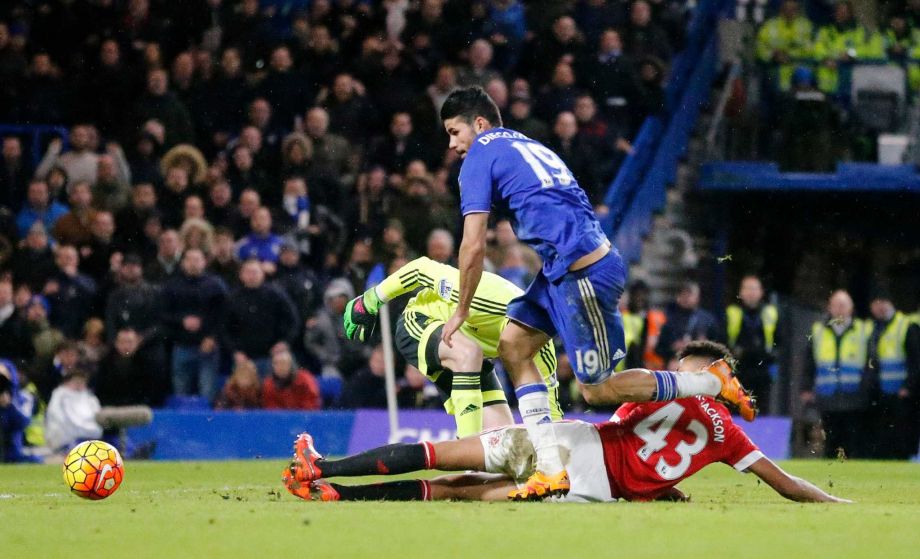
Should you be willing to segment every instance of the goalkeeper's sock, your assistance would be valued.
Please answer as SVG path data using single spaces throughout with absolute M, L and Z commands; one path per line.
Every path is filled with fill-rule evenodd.
M 483 395 L 481 389 L 480 372 L 469 372 L 453 373 L 450 399 L 454 406 L 454 412 L 457 429 L 457 436 L 461 438 L 467 436 L 477 434 L 482 431 L 483 413 Z
M 430 483 L 426 480 L 408 480 L 373 484 L 369 485 L 351 486 L 336 484 L 329 484 L 338 492 L 340 501 L 420 501 L 431 500 L 431 492 Z
M 436 462 L 433 444 L 428 442 L 414 444 L 400 443 L 377 448 L 356 455 L 337 460 L 321 460 L 316 463 L 324 478 L 343 476 L 386 475 L 399 474 L 434 468 Z
M 548 389 L 544 383 L 532 383 L 517 387 L 515 391 L 517 396 L 519 411 L 535 450 L 537 460 L 536 469 L 547 474 L 556 474 L 564 469 L 560 455 L 559 447 L 555 434 L 550 412 Z
M 652 398 L 653 401 L 666 401 L 699 395 L 716 396 L 721 392 L 721 383 L 715 375 L 708 373 L 678 373 L 666 371 L 652 371 L 656 384 L 656 391 Z

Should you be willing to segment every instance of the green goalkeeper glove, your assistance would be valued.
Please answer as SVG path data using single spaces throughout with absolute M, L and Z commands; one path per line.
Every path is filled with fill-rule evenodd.
M 375 289 L 371 288 L 361 295 L 349 301 L 346 306 L 343 319 L 346 337 L 351 340 L 355 339 L 364 342 L 370 338 L 376 325 L 378 312 L 383 303 L 377 295 Z

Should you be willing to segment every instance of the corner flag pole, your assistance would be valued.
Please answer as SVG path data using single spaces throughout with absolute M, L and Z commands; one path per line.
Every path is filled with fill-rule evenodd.
M 393 338 L 391 328 L 389 306 L 385 303 L 379 308 L 381 331 L 381 339 L 383 347 L 385 367 L 385 383 L 389 424 L 390 437 L 395 436 L 399 429 L 395 371 L 393 348 Z

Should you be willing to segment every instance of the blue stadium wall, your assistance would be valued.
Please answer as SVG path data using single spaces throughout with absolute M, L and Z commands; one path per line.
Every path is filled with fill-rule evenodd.
M 370 410 L 313 412 L 253 411 L 242 412 L 198 410 L 193 411 L 156 410 L 151 425 L 129 429 L 128 434 L 132 445 L 154 444 L 153 460 L 174 460 L 278 459 L 290 456 L 293 439 L 301 432 L 307 431 L 314 435 L 320 452 L 330 455 L 346 455 L 393 442 L 441 441 L 455 438 L 456 434 L 453 418 L 440 411 L 402 411 L 399 416 L 400 427 L 396 433 L 390 433 L 386 410 Z M 742 427 L 767 456 L 776 459 L 789 458 L 791 419 L 783 417 L 763 417 L 752 423 L 743 423 Z M 605 421 L 610 416 L 595 414 L 572 414 L 566 418 L 595 422 Z

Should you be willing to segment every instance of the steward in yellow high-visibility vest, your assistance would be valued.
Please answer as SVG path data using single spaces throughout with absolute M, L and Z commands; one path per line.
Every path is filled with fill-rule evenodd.
M 775 65 L 775 71 L 771 69 L 770 74 L 776 80 L 774 86 L 782 92 L 790 89 L 792 72 L 797 65 L 796 59 L 810 59 L 812 55 L 813 25 L 807 18 L 800 15 L 798 2 L 794 0 L 785 0 L 781 6 L 779 15 L 766 21 L 757 32 L 757 57 L 761 62 Z
M 849 2 L 843 1 L 835 6 L 834 23 L 820 28 L 814 42 L 813 55 L 818 67 L 817 73 L 819 90 L 831 94 L 839 93 L 839 67 L 841 63 L 857 62 L 863 60 L 880 60 L 886 58 L 884 37 L 880 34 L 857 23 L 853 17 L 852 8 Z
M 920 380 L 920 326 L 912 322 L 908 316 L 896 310 L 892 301 L 886 294 L 879 293 L 874 296 L 870 308 L 874 321 L 872 334 L 869 343 L 869 372 L 872 376 L 872 383 L 874 400 L 871 438 L 874 450 L 870 457 L 885 459 L 908 459 L 918 451 L 918 402 L 916 394 Z
M 868 426 L 868 407 L 869 403 L 866 371 L 868 362 L 868 344 L 872 331 L 872 322 L 853 318 L 853 300 L 845 290 L 838 290 L 832 294 L 828 303 L 828 319 L 814 323 L 811 328 L 803 380 L 803 401 L 807 403 L 813 399 L 817 406 L 825 433 L 825 457 L 836 457 L 840 448 L 847 456 L 865 457 L 869 455 Z
M 774 351 L 777 343 L 777 327 L 779 319 L 777 308 L 773 305 L 764 303 L 764 291 L 761 281 L 756 275 L 744 276 L 740 284 L 738 296 L 740 304 L 729 305 L 725 312 L 727 343 L 738 361 L 737 372 L 743 384 L 754 393 L 761 413 L 770 413 L 770 398 L 772 385 L 777 375 L 776 360 Z

